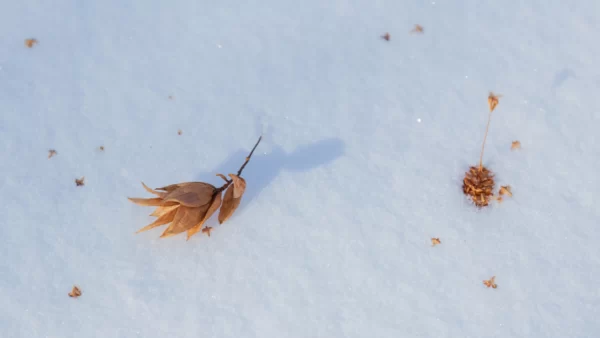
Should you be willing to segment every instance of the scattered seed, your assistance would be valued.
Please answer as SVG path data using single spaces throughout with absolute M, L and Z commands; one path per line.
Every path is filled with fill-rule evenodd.
M 29 38 L 31 39 L 25 39 L 25 45 L 26 47 L 31 48 L 38 43 L 37 39 L 33 38 Z
M 385 34 L 381 36 L 381 38 L 387 41 L 390 41 L 391 36 L 390 35 L 387 31 Z
M 206 233 L 210 238 L 210 233 L 213 228 L 208 226 L 202 229 L 202 233 Z
M 495 283 L 495 276 L 493 276 L 488 280 L 484 280 L 483 283 L 485 286 L 489 288 L 490 287 L 495 288 L 493 289 L 497 288 L 497 285 Z
M 53 156 L 57 155 L 57 151 L 53 149 L 50 149 L 49 152 L 48 159 L 52 158 Z
M 511 145 L 511 150 L 514 150 L 521 149 L 521 145 L 520 141 L 516 140 L 518 141 L 513 141 Z
M 81 177 L 80 179 L 75 179 L 76 186 L 84 186 L 84 181 L 85 177 Z
M 507 186 L 501 186 L 500 190 L 499 191 L 499 195 L 507 195 L 511 197 L 512 197 L 512 193 L 511 188 L 508 184 Z
M 81 291 L 77 286 L 73 286 L 73 287 L 72 291 L 67 295 L 72 298 L 77 298 L 82 295 L 82 293 Z
M 421 25 L 417 24 L 415 24 L 414 28 L 409 32 L 413 33 L 417 33 L 421 34 L 424 33 L 424 29 Z
M 440 244 L 441 244 L 441 240 L 438 238 L 431 238 L 432 246 L 434 246 Z
M 100 146 L 99 149 L 100 151 L 104 151 L 105 150 L 104 146 Z
M 180 130 L 178 130 L 178 135 L 182 135 L 182 131 Z

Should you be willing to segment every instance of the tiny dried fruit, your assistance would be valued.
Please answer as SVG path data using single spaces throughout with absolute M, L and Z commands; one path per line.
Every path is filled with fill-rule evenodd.
M 513 141 L 511 145 L 511 150 L 514 150 L 521 149 L 521 145 L 520 141 L 516 140 L 518 141 Z
M 441 244 L 441 240 L 438 238 L 431 238 L 432 246 L 434 246 L 440 244 Z
M 50 149 L 49 152 L 48 159 L 52 158 L 53 156 L 57 155 L 57 151 L 53 149 Z
M 80 289 L 76 286 L 73 286 L 72 290 L 69 294 L 68 293 L 69 297 L 76 298 L 82 295 L 82 293 Z
M 85 183 L 84 182 L 85 177 L 82 177 L 78 179 L 75 179 L 76 186 L 84 186 Z
M 483 283 L 485 286 L 489 288 L 490 287 L 495 288 L 493 289 L 497 288 L 497 285 L 495 283 L 495 276 L 493 276 L 488 280 L 484 280 Z
M 28 38 L 30 39 L 25 39 L 25 46 L 29 48 L 31 48 L 38 43 L 37 39 L 33 38 Z

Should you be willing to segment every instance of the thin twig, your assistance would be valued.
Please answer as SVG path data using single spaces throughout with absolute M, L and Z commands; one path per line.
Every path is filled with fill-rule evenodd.
M 491 110 L 488 116 L 488 120 L 485 133 L 481 151 L 480 160 L 479 171 L 481 171 L 483 166 L 482 165 L 482 157 L 483 159 L 484 148 L 490 124 L 492 111 Z
M 261 135 L 249 154 L 240 168 L 237 173 L 237 176 L 241 176 L 242 172 L 249 161 L 255 150 L 262 139 L 262 135 Z M 226 180 L 227 183 L 226 183 L 215 191 L 215 195 L 219 193 L 228 188 L 228 186 L 232 183 L 232 179 L 227 179 L 222 175 L 218 174 L 218 176 L 219 176 Z

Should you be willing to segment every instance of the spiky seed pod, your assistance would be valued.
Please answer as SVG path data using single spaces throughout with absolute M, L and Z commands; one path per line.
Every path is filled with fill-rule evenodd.
M 485 167 L 478 167 L 472 166 L 468 172 L 466 172 L 463 182 L 463 192 L 472 199 L 473 203 L 478 207 L 488 206 L 491 196 L 493 196 L 494 184 L 494 174 Z

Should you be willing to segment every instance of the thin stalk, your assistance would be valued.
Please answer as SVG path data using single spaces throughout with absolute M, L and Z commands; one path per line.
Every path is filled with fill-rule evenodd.
M 492 111 L 490 111 L 487 124 L 483 142 L 482 147 L 480 158 L 479 171 L 482 171 L 482 160 L 484 152 L 484 148 L 486 140 L 488 133 L 491 120 L 491 117 Z
M 261 135 L 249 154 L 240 168 L 237 173 L 237 176 L 241 176 L 242 172 L 249 161 L 255 150 L 262 139 L 262 135 Z M 232 183 L 232 179 L 227 179 L 224 175 L 220 174 L 216 175 L 220 177 L 226 181 L 226 183 L 221 187 L 216 190 L 214 195 L 218 194 L 219 193 L 228 188 L 231 183 Z

